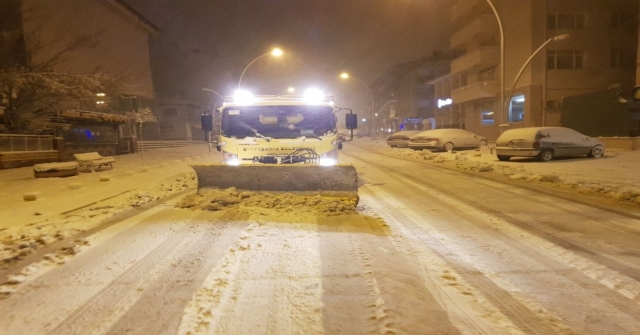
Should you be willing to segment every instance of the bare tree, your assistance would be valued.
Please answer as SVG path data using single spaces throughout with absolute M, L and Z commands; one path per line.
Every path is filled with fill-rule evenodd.
M 0 133 L 4 132 L 22 134 L 39 134 L 51 132 L 55 125 L 51 120 L 51 116 L 61 109 L 81 109 L 90 110 L 96 108 L 96 94 L 100 92 L 107 96 L 117 96 L 124 88 L 121 81 L 111 76 L 101 74 L 81 75 L 77 74 L 36 71 L 25 69 L 0 70 L 0 103 L 4 111 L 0 116 Z
M 123 79 L 101 73 L 81 74 L 55 72 L 54 68 L 67 60 L 73 51 L 95 47 L 99 44 L 102 30 L 87 34 L 75 34 L 70 28 L 46 39 L 42 37 L 44 32 L 50 30 L 47 25 L 48 17 L 46 13 L 37 17 L 32 9 L 26 11 L 24 21 L 30 23 L 31 30 L 24 32 L 24 63 L 6 69 L 0 70 L 0 133 L 35 134 L 51 133 L 56 125 L 50 119 L 61 108 L 92 110 L 96 108 L 96 93 L 105 93 L 105 97 L 99 100 L 107 100 L 109 96 L 119 96 L 126 88 Z

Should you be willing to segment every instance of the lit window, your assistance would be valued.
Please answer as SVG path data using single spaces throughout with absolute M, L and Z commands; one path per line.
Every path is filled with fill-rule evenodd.
M 494 113 L 494 102 L 492 101 L 486 101 L 481 103 L 481 121 L 483 125 L 490 125 L 494 124 L 495 120 Z
M 508 122 L 524 122 L 525 104 L 525 94 L 521 94 L 513 97 L 510 102 L 508 114 Z

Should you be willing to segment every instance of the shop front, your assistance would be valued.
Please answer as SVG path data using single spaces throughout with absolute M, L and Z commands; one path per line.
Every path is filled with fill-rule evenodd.
M 57 124 L 62 125 L 56 131 L 57 143 L 57 148 L 61 153 L 61 157 L 63 161 L 73 160 L 73 153 L 97 152 L 104 156 L 111 156 L 119 154 L 129 153 L 135 151 L 135 138 L 127 137 L 122 136 L 123 130 L 129 120 L 126 116 L 122 115 L 68 109 L 59 111 L 55 120 Z

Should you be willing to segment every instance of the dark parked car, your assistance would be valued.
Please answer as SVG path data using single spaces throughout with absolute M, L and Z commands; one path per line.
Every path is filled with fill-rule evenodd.
M 502 161 L 507 161 L 512 157 L 535 157 L 542 161 L 549 161 L 556 157 L 565 157 L 587 155 L 585 156 L 598 158 L 603 156 L 605 152 L 605 146 L 600 140 L 586 136 L 570 128 L 558 127 L 529 127 L 531 128 L 512 129 L 505 132 L 500 136 L 496 142 L 496 151 L 498 159 Z

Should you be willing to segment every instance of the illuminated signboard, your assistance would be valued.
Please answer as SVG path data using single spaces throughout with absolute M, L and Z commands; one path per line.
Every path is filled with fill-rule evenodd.
M 437 105 L 439 109 L 440 108 L 451 105 L 452 103 L 452 99 L 450 98 L 446 99 L 438 99 Z

